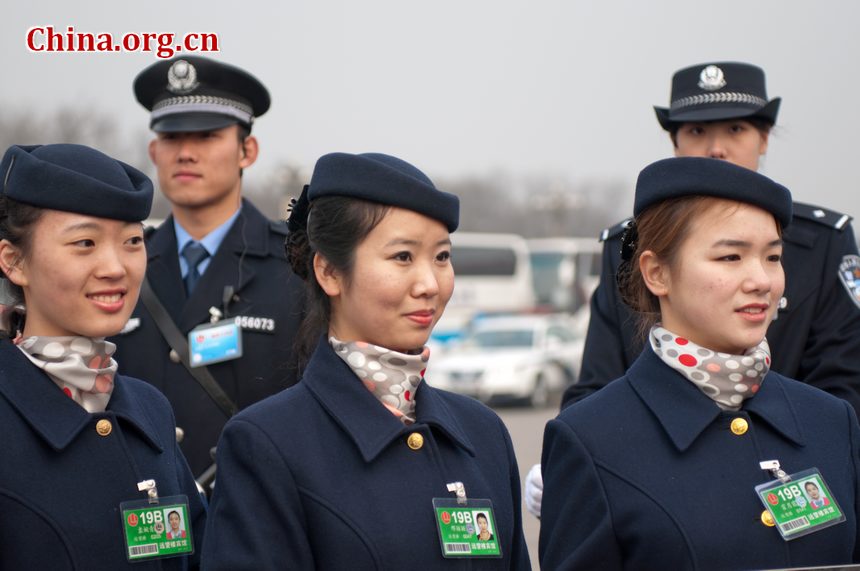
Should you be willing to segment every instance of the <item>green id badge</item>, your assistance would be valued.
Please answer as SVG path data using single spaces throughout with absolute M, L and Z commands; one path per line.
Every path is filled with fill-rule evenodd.
M 150 500 L 139 500 L 120 503 L 128 560 L 135 561 L 171 557 L 191 554 L 194 550 L 193 538 L 188 516 L 188 501 L 185 495 L 160 498 L 154 503 Z
M 775 525 L 784 540 L 788 541 L 845 521 L 846 517 L 839 507 L 817 468 L 811 468 L 755 487 L 756 492 L 764 505 L 773 517 Z
M 502 556 L 500 544 L 497 535 L 497 529 L 491 499 L 470 499 L 463 501 L 446 498 L 433 498 L 433 503 L 443 557 L 449 558 L 478 557 L 500 558 Z

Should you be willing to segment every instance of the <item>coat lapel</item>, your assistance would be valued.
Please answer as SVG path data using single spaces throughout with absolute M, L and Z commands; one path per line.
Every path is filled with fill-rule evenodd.
M 249 202 L 243 200 L 242 211 L 228 232 L 193 293 L 178 313 L 179 317 L 178 324 L 181 331 L 188 332 L 196 326 L 209 320 L 209 307 L 222 309 L 225 286 L 233 286 L 235 295 L 239 295 L 256 277 L 253 263 L 249 263 L 250 259 L 268 256 L 268 237 L 269 221 Z M 176 247 L 174 237 L 174 253 Z
M 185 292 L 180 273 L 173 217 L 171 216 L 157 228 L 147 242 L 148 265 L 146 275 L 154 292 L 171 315 L 179 315 L 185 302 Z

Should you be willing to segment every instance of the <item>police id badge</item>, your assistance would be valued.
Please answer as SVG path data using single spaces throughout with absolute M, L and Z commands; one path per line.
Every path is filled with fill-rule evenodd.
M 776 527 L 783 539 L 787 541 L 813 533 L 847 520 L 816 467 L 793 474 L 787 475 L 783 472 L 780 478 L 755 487 L 756 492 L 764 505 L 773 518 Z
M 443 557 L 450 558 L 477 557 L 487 557 L 500 558 L 502 555 L 491 499 L 469 499 L 464 502 L 456 499 L 444 498 L 433 498 L 433 503 Z
M 189 358 L 191 367 L 197 367 L 219 362 L 236 359 L 242 356 L 242 331 L 238 322 L 238 318 L 229 319 L 201 325 L 188 332 Z
M 193 554 L 194 548 L 191 528 L 188 515 L 188 503 L 186 495 L 159 498 L 156 503 L 151 500 L 137 500 L 120 503 L 120 510 L 122 515 L 127 557 L 129 561 L 136 561 Z
M 843 258 L 838 271 L 839 278 L 851 298 L 856 305 L 860 308 L 860 256 L 854 255 L 846 255 Z

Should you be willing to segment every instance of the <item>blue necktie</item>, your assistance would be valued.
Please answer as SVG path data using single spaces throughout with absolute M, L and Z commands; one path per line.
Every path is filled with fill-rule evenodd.
M 198 242 L 192 240 L 186 244 L 181 253 L 188 265 L 188 271 L 185 280 L 186 293 L 190 296 L 201 276 L 198 265 L 209 256 L 208 250 Z

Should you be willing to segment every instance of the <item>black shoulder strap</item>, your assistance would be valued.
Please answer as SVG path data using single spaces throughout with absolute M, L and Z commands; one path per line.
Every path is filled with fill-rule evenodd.
M 190 367 L 188 343 L 151 287 L 147 278 L 144 278 L 141 288 L 140 297 L 146 307 L 152 316 L 158 328 L 170 346 L 179 356 L 182 363 L 188 371 L 213 400 L 216 404 L 229 418 L 237 412 L 237 407 L 214 378 L 205 366 L 197 367 Z

